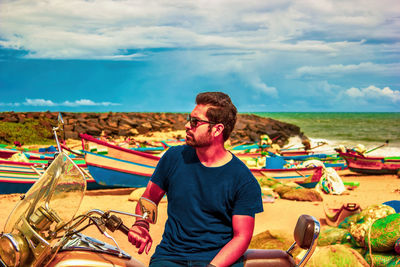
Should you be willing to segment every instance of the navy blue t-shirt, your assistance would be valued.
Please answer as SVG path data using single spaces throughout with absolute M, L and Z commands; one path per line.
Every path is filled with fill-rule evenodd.
M 168 217 L 161 243 L 157 247 L 152 258 L 165 259 L 198 260 L 211 261 L 224 245 L 233 238 L 232 215 L 247 215 L 252 216 L 263 211 L 260 186 L 246 165 L 234 155 L 231 161 L 221 167 L 206 167 L 199 160 L 194 148 L 185 145 L 170 148 L 160 160 L 151 178 L 152 182 L 156 184 L 167 193 L 168 203 Z

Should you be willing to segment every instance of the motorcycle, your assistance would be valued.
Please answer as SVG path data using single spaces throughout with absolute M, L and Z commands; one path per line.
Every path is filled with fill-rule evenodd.
M 43 174 L 21 199 L 7 219 L 4 229 L 0 234 L 0 266 L 48 266 L 52 267 L 81 266 L 113 266 L 138 267 L 144 265 L 122 250 L 109 232 L 119 231 L 124 234 L 128 235 L 129 229 L 118 215 L 121 214 L 141 218 L 153 224 L 157 221 L 157 206 L 152 201 L 142 197 L 139 201 L 141 215 L 112 210 L 104 211 L 93 209 L 77 216 L 78 211 L 86 190 L 86 182 L 84 173 L 64 152 L 60 152 Z M 316 240 L 319 234 L 320 224 L 314 217 L 307 215 L 300 215 L 294 231 L 295 242 L 287 251 L 275 250 L 249 249 L 244 255 L 244 266 L 248 267 L 257 266 L 304 266 L 311 256 L 316 246 Z M 100 233 L 113 242 L 114 246 L 92 237 L 84 235 L 81 231 L 91 226 L 96 227 Z M 307 252 L 297 265 L 291 253 L 297 245 Z M 59 124 L 54 130 L 59 151 L 61 151 L 56 132 L 63 126 Z M 62 118 L 58 121 L 62 124 Z

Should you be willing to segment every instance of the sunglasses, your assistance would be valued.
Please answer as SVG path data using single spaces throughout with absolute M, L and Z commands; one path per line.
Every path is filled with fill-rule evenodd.
M 198 127 L 200 122 L 211 124 L 217 124 L 217 123 L 204 120 L 199 119 L 194 117 L 191 117 L 190 113 L 187 117 L 187 120 L 190 124 L 191 128 L 195 128 Z

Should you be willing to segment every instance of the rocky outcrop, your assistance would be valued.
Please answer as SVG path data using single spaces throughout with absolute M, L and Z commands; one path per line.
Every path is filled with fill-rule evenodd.
M 61 112 L 64 122 L 64 139 L 79 139 L 78 133 L 85 133 L 97 137 L 103 134 L 113 137 L 122 136 L 136 136 L 140 134 L 147 134 L 151 132 L 164 132 L 176 130 L 183 130 L 186 123 L 186 114 L 180 113 L 140 113 L 136 112 L 120 113 L 111 112 L 105 113 L 83 113 Z M 298 136 L 305 138 L 299 127 L 295 125 L 271 119 L 249 114 L 239 114 L 235 129 L 230 137 L 233 144 L 259 141 L 261 135 L 266 134 L 277 143 L 281 145 L 285 144 L 291 136 Z M 53 122 L 54 127 L 57 123 L 58 112 L 2 112 L 0 115 L 0 121 L 6 122 L 23 123 L 27 120 L 40 120 L 42 125 L 51 131 L 52 125 L 48 122 Z

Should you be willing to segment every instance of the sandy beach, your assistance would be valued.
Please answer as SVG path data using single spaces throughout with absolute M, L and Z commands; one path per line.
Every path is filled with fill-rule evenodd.
M 347 170 L 338 172 L 343 181 L 355 181 L 360 182 L 360 186 L 341 195 L 323 195 L 323 202 L 306 202 L 277 199 L 272 203 L 264 203 L 264 212 L 256 215 L 256 224 L 254 234 L 255 235 L 268 230 L 272 233 L 277 233 L 288 236 L 292 236 L 295 224 L 298 217 L 302 214 L 308 214 L 313 216 L 319 220 L 323 226 L 325 217 L 323 205 L 331 207 L 340 207 L 342 203 L 353 202 L 358 203 L 363 208 L 370 206 L 368 205 L 379 204 L 391 200 L 400 200 L 400 179 L 395 175 L 361 175 Z M 128 200 L 130 193 L 135 189 L 113 189 L 109 190 L 103 190 L 87 191 L 81 206 L 80 213 L 94 208 L 104 210 L 113 209 L 128 212 L 133 212 L 136 202 Z M 112 234 L 122 249 L 145 264 L 148 264 L 150 258 L 156 246 L 161 240 L 164 225 L 167 218 L 167 202 L 162 202 L 159 206 L 159 215 L 157 224 L 151 226 L 150 232 L 153 239 L 153 245 L 148 256 L 147 254 L 137 255 L 137 249 L 133 247 L 122 233 L 117 232 Z M 12 194 L 8 195 L 0 195 L 0 228 L 3 229 L 7 218 L 17 202 L 20 198 L 20 194 Z M 85 230 L 85 234 L 93 236 L 112 244 L 112 240 L 108 240 L 99 234 L 95 226 Z M 122 216 L 126 225 L 130 226 L 134 221 L 133 217 Z

